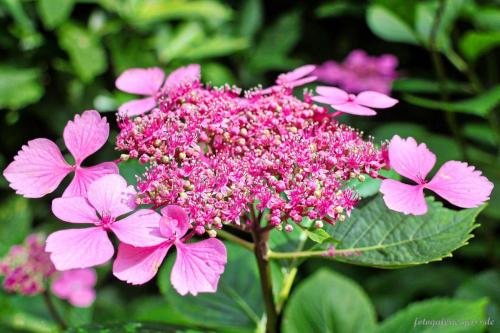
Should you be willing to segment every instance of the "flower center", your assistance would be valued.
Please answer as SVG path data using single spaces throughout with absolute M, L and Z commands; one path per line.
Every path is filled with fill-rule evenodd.
M 106 230 L 109 230 L 111 226 L 111 224 L 115 222 L 115 217 L 114 217 L 109 213 L 111 212 L 103 212 L 99 215 L 101 215 L 101 218 L 99 223 L 97 224 L 102 227 Z

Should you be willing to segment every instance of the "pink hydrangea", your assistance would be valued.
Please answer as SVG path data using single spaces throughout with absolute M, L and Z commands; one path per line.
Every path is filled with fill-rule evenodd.
M 398 65 L 398 59 L 393 55 L 387 54 L 379 56 L 368 56 L 364 50 L 353 50 L 341 64 L 334 61 L 328 61 L 319 66 L 312 74 L 317 76 L 318 80 L 330 84 L 334 84 L 351 93 L 358 93 L 364 91 L 376 91 L 387 95 L 390 94 L 392 83 L 397 76 L 396 68 Z
M 200 292 L 216 292 L 219 278 L 223 272 L 227 259 L 226 249 L 222 241 L 212 238 L 197 242 L 186 243 L 193 234 L 185 235 L 190 227 L 188 215 L 185 210 L 178 206 L 168 206 L 162 209 L 162 217 L 153 233 L 159 236 L 157 244 L 150 247 L 135 247 L 124 243 L 120 244 L 117 257 L 113 266 L 113 273 L 118 278 L 132 284 L 144 284 L 153 278 L 171 246 L 175 246 L 177 250 L 177 257 L 171 273 L 171 282 L 175 289 L 182 295 L 189 293 L 196 295 Z M 149 229 L 142 229 L 143 233 L 151 233 Z
M 12 246 L 6 256 L 0 260 L 0 276 L 4 276 L 3 286 L 6 291 L 15 292 L 25 295 L 34 295 L 44 291 L 46 283 L 49 277 L 55 273 L 55 269 L 50 260 L 48 253 L 45 252 L 44 247 L 45 236 L 41 234 L 31 234 L 24 240 L 23 244 Z
M 106 162 L 90 167 L 82 166 L 83 161 L 102 147 L 107 141 L 109 134 L 109 126 L 105 117 L 101 118 L 96 110 L 85 111 L 82 115 L 76 115 L 73 121 L 69 121 L 64 130 L 63 138 L 67 148 L 75 160 L 75 165 L 69 165 L 63 157 L 61 152 L 55 143 L 48 139 L 40 138 L 29 141 L 27 145 L 23 146 L 14 159 L 3 172 L 4 177 L 9 181 L 11 187 L 19 194 L 29 198 L 38 198 L 54 191 L 69 173 L 74 172 L 75 176 L 63 194 L 64 197 L 77 196 L 84 196 L 90 183 L 104 175 L 118 173 L 118 168 L 114 162 Z
M 260 211 L 269 210 L 268 224 L 279 227 L 292 221 L 300 223 L 304 217 L 319 219 L 328 217 L 329 221 L 343 220 L 360 198 L 347 184 L 349 180 L 365 174 L 376 176 L 383 165 L 383 153 L 370 141 L 364 141 L 359 132 L 334 120 L 320 117 L 328 112 L 327 108 L 315 104 L 307 94 L 304 102 L 293 96 L 291 87 L 279 87 L 265 92 L 255 90 L 242 94 L 240 89 L 233 87 L 209 88 L 197 81 L 185 82 L 169 92 L 158 97 L 159 108 L 148 114 L 133 119 L 119 118 L 120 133 L 117 138 L 117 147 L 128 152 L 127 158 L 138 158 L 140 162 L 149 164 L 147 171 L 138 182 L 138 200 L 144 204 L 152 204 L 158 207 L 166 205 L 178 205 L 185 208 L 196 225 L 210 229 L 221 229 L 224 223 L 249 223 L 244 214 L 255 201 Z M 292 72 L 291 82 L 307 77 L 309 71 L 301 70 Z
M 142 209 L 120 219 L 124 215 L 131 212 L 136 208 L 135 199 L 136 192 L 132 186 L 127 186 L 125 179 L 118 175 L 107 175 L 95 181 L 90 185 L 87 197 L 66 197 L 54 199 L 52 203 L 52 211 L 54 215 L 63 221 L 78 224 L 91 224 L 91 227 L 57 231 L 49 235 L 46 242 L 46 251 L 50 253 L 50 258 L 59 271 L 90 267 L 102 264 L 110 260 L 114 253 L 114 248 L 107 234 L 110 230 L 122 241 L 135 246 L 143 246 L 156 245 L 156 239 L 155 235 L 143 232 L 143 228 L 151 229 L 157 226 L 160 216 L 154 210 Z
M 479 206 L 489 199 L 493 186 L 491 182 L 472 166 L 468 166 L 466 162 L 449 161 L 442 165 L 430 182 L 425 179 L 436 163 L 436 156 L 423 144 L 418 145 L 416 141 L 412 138 L 403 139 L 396 135 L 392 139 L 389 146 L 389 158 L 391 167 L 401 175 L 414 181 L 416 185 L 411 185 L 390 179 L 383 180 L 380 188 L 386 205 L 391 209 L 406 214 L 421 215 L 427 213 L 427 204 L 424 197 L 424 189 L 428 189 L 436 193 L 454 205 L 464 208 L 473 208 Z
M 89 307 L 94 301 L 96 297 L 96 293 L 94 287 L 97 281 L 97 276 L 95 270 L 86 268 L 88 269 L 79 269 L 60 272 L 53 280 L 51 284 L 51 292 L 58 297 L 67 301 L 74 306 L 79 307 Z

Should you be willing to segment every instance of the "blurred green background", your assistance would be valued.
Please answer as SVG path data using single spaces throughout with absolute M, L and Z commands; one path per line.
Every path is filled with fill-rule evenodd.
M 86 109 L 96 109 L 104 113 L 114 125 L 117 106 L 133 97 L 115 90 L 113 81 L 125 68 L 159 66 L 169 72 L 184 64 L 201 63 L 203 81 L 217 85 L 228 83 L 250 88 L 258 84 L 270 85 L 279 73 L 304 64 L 320 64 L 327 60 L 341 61 L 352 49 L 361 48 L 371 55 L 390 53 L 398 57 L 400 78 L 394 82 L 392 95 L 402 101 L 394 108 L 380 112 L 377 117 L 353 118 L 344 115 L 341 119 L 361 129 L 379 141 L 391 138 L 396 133 L 425 141 L 438 157 L 438 165 L 449 159 L 466 160 L 484 172 L 495 185 L 500 187 L 500 141 L 499 137 L 500 73 L 500 1 L 458 0 L 437 1 L 391 0 L 355 1 L 164 0 L 0 0 L 0 138 L 1 142 L 0 167 L 4 169 L 23 144 L 32 138 L 47 137 L 61 144 L 61 133 L 67 121 Z M 374 304 L 380 321 L 413 302 L 438 297 L 475 300 L 489 297 L 488 316 L 500 320 L 500 284 L 499 265 L 500 245 L 497 240 L 500 216 L 500 195 L 497 187 L 489 204 L 478 220 L 481 225 L 468 245 L 443 261 L 414 268 L 391 271 L 354 267 L 317 259 L 305 264 L 299 273 L 299 279 L 305 278 L 321 267 L 330 267 L 358 282 Z M 132 287 L 114 280 L 109 273 L 109 267 L 100 268 L 99 294 L 95 307 L 82 310 L 68 309 L 68 317 L 73 324 L 129 319 L 162 321 L 190 326 L 171 304 L 163 300 L 154 283 L 140 287 Z M 0 256 L 32 230 L 52 230 L 58 223 L 50 214 L 50 201 L 57 193 L 39 200 L 26 200 L 15 195 L 2 177 L 0 207 Z M 19 331 L 44 332 L 53 327 L 38 298 L 28 300 L 0 293 L 0 322 Z M 92 158 L 97 162 L 119 157 L 112 147 L 117 127 L 113 125 L 113 133 L 107 146 Z M 500 332 L 499 323 L 486 329 Z M 433 29 L 433 22 L 438 15 L 441 23 Z

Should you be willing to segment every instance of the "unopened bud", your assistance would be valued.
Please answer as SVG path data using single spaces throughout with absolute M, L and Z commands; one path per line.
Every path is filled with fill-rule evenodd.
M 344 222 L 346 220 L 346 216 L 344 215 L 340 215 L 339 214 L 338 219 L 340 222 Z
M 183 160 L 186 158 L 186 153 L 182 152 L 180 154 L 179 152 L 179 157 L 182 161 Z
M 293 226 L 289 224 L 288 223 L 285 227 L 285 231 L 289 233 L 293 231 Z
M 120 160 L 123 161 L 127 161 L 130 157 L 130 155 L 126 154 L 121 154 L 120 156 Z
M 316 228 L 323 228 L 323 226 L 324 226 L 322 221 L 320 220 L 316 220 L 314 224 Z
M 210 238 L 215 238 L 217 236 L 217 232 L 215 230 L 211 229 L 209 230 L 207 230 L 207 234 L 208 234 Z
M 360 182 L 364 182 L 366 179 L 367 178 L 363 175 L 359 175 L 358 178 L 358 179 Z

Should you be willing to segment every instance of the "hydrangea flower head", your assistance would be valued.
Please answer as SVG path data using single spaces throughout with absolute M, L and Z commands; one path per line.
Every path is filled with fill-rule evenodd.
M 172 245 L 177 248 L 177 257 L 171 273 L 171 282 L 175 289 L 182 295 L 189 293 L 196 295 L 200 292 L 216 292 L 219 278 L 223 272 L 227 259 L 226 248 L 222 242 L 214 238 L 210 238 L 199 242 L 186 243 L 190 236 L 185 236 L 190 226 L 188 214 L 184 209 L 178 206 L 172 205 L 162 209 L 162 217 L 159 222 L 154 233 L 160 235 L 157 245 L 149 247 L 135 247 L 124 243 L 120 244 L 118 255 L 113 266 L 113 272 L 116 277 L 133 284 L 142 284 L 152 279 L 156 274 L 158 269 Z M 146 234 L 151 230 L 143 229 Z
M 394 55 L 386 54 L 379 56 L 368 56 L 364 50 L 353 50 L 341 64 L 334 61 L 328 61 L 319 66 L 312 74 L 317 76 L 320 81 L 330 84 L 338 85 L 343 89 L 354 93 L 358 93 L 364 91 L 376 91 L 387 95 L 390 94 L 392 82 L 397 76 L 396 68 L 398 65 L 398 60 Z
M 88 197 L 66 197 L 54 199 L 52 203 L 52 211 L 54 215 L 63 221 L 78 224 L 92 224 L 92 227 L 61 230 L 53 233 L 46 240 L 46 251 L 50 253 L 51 260 L 59 271 L 91 267 L 105 263 L 113 256 L 114 250 L 113 246 L 107 235 L 108 231 L 115 233 L 120 240 L 129 244 L 146 246 L 156 244 L 156 235 L 138 232 L 145 226 L 156 226 L 160 216 L 152 210 L 144 209 L 139 210 L 121 219 L 121 216 L 134 210 L 136 206 L 135 201 L 135 191 L 132 186 L 127 186 L 125 179 L 118 175 L 107 175 L 93 182 L 90 186 L 88 192 Z
M 444 164 L 430 181 L 426 181 L 427 175 L 435 165 L 436 157 L 424 144 L 419 144 L 412 138 L 403 139 L 396 135 L 392 139 L 389 145 L 389 157 L 391 167 L 401 175 L 414 181 L 417 185 L 411 185 L 390 179 L 383 179 L 380 190 L 383 194 L 386 205 L 391 209 L 405 214 L 422 215 L 427 212 L 427 206 L 424 196 L 424 189 L 429 189 L 456 206 L 464 208 L 473 208 L 479 206 L 488 200 L 494 185 L 476 169 L 464 162 L 454 161 L 449 161 Z
M 70 165 L 65 161 L 60 150 L 54 142 L 48 139 L 42 138 L 32 140 L 19 151 L 13 162 L 8 165 L 3 174 L 17 194 L 30 198 L 38 198 L 54 191 L 69 173 L 74 172 L 75 176 L 64 192 L 62 196 L 84 196 L 90 183 L 104 175 L 118 173 L 118 168 L 114 162 L 106 162 L 90 167 L 81 166 L 83 161 L 102 147 L 108 139 L 109 133 L 109 125 L 104 117 L 102 118 L 96 110 L 88 110 L 81 115 L 76 115 L 73 121 L 69 121 L 64 130 L 63 136 L 65 144 L 75 161 L 75 165 Z
M 34 295 L 44 291 L 47 279 L 55 273 L 55 269 L 48 255 L 44 249 L 44 245 L 45 237 L 41 234 L 31 234 L 24 240 L 23 244 L 12 246 L 6 256 L 0 260 L 0 276 L 4 276 L 3 286 L 6 291 L 15 292 L 25 295 Z
M 257 89 L 243 94 L 239 88 L 226 86 L 218 88 L 204 87 L 199 80 L 185 83 L 158 97 L 158 108 L 146 115 L 134 118 L 121 118 L 119 124 L 121 131 L 117 139 L 117 148 L 128 152 L 128 158 L 138 158 L 141 163 L 149 164 L 147 170 L 138 183 L 138 199 L 140 203 L 158 206 L 178 205 L 187 210 L 195 227 L 199 225 L 199 230 L 222 228 L 224 223 L 250 223 L 245 215 L 253 203 L 258 202 L 257 209 L 269 211 L 269 224 L 280 227 L 292 222 L 300 223 L 304 217 L 318 220 L 328 216 L 330 221 L 343 220 L 360 198 L 347 184 L 348 180 L 364 174 L 375 176 L 383 165 L 383 153 L 370 141 L 364 141 L 359 132 L 332 119 L 318 116 L 327 114 L 327 108 L 317 105 L 306 95 L 305 101 L 295 98 L 291 88 L 270 89 L 265 93 Z M 293 74 L 290 83 L 301 79 L 308 71 Z
M 357 95 L 350 94 L 338 88 L 324 86 L 320 86 L 315 89 L 319 95 L 311 98 L 318 103 L 328 104 L 338 111 L 355 115 L 366 116 L 370 116 L 378 114 L 371 108 L 390 108 L 399 102 L 397 100 L 378 92 L 372 91 L 364 91 Z
M 94 288 L 97 281 L 97 276 L 95 270 L 87 268 L 85 269 L 79 269 L 60 272 L 53 280 L 51 284 L 51 290 L 53 294 L 62 299 L 68 300 L 71 305 L 78 307 L 88 307 L 94 302 L 96 295 Z

